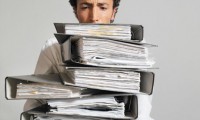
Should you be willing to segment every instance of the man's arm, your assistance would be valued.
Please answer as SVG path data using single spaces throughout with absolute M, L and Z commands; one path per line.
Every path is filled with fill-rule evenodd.
M 62 64 L 62 58 L 61 53 L 60 46 L 56 39 L 54 38 L 47 40 L 44 46 L 43 47 L 38 60 L 35 70 L 35 74 L 45 74 L 56 73 L 60 72 L 64 70 L 64 67 L 61 67 L 60 64 Z
M 47 74 L 56 73 L 60 72 L 64 70 L 64 67 L 60 66 L 59 66 L 62 62 L 62 60 L 60 46 L 55 38 L 53 38 L 46 41 L 46 42 L 42 49 L 40 54 L 38 60 L 35 70 L 35 73 L 33 74 Z M 37 100 L 31 99 L 33 100 L 27 100 L 24 106 L 24 111 L 26 111 L 41 105 L 45 103 L 43 100 Z

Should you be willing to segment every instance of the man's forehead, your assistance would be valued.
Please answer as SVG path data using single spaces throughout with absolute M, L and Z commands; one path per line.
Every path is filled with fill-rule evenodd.
M 91 4 L 102 4 L 113 5 L 113 0 L 78 0 L 78 2 L 77 0 L 78 4 L 86 3 Z

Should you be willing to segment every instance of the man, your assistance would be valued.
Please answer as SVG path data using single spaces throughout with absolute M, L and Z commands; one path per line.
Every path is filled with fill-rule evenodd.
M 109 23 L 114 21 L 115 15 L 117 11 L 119 4 L 120 0 L 70 0 L 70 4 L 71 4 L 74 10 L 74 12 L 76 16 L 80 23 Z
M 120 0 L 69 0 L 70 3 L 73 8 L 76 17 L 80 23 L 111 23 L 113 22 L 119 6 Z M 48 40 L 44 46 L 40 54 L 37 65 L 35 70 L 35 74 L 42 74 L 55 73 L 62 72 L 66 69 L 63 67 L 58 65 L 62 64 L 62 60 L 60 46 L 55 38 L 51 38 L 53 39 Z M 138 119 L 143 120 L 149 120 L 151 119 L 149 115 L 151 110 L 151 97 L 150 97 L 146 95 L 138 95 L 139 107 L 139 114 Z M 24 107 L 24 111 L 42 104 L 44 102 L 40 100 L 30 100 L 28 101 L 27 101 Z

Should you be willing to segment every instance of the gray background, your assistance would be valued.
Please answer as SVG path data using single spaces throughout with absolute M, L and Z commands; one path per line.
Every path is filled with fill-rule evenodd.
M 161 69 L 155 70 L 156 76 L 154 91 L 152 115 L 156 120 L 199 120 L 200 118 L 199 114 L 200 100 L 199 88 L 200 84 L 199 76 L 200 58 L 200 50 L 199 46 L 200 42 L 200 13 L 199 0 L 123 0 L 116 18 L 115 23 L 121 23 L 142 24 L 144 27 L 146 40 L 150 43 L 158 44 L 160 47 L 151 49 L 151 56 L 154 56 L 157 63 L 156 65 Z M 30 74 L 34 72 L 35 67 L 40 51 L 46 40 L 53 36 L 55 30 L 53 24 L 55 22 L 77 22 L 68 3 L 68 0 L 0 0 L 0 80 L 0 120 L 17 120 L 22 110 L 24 101 L 13 101 L 5 99 L 4 88 L 4 79 L 6 76 Z

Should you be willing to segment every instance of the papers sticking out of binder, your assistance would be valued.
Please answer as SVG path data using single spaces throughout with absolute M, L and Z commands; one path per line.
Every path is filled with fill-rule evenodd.
M 148 51 L 148 47 L 156 45 L 152 45 L 143 43 L 134 42 L 130 40 L 123 40 L 109 39 L 101 38 L 87 37 L 73 36 L 69 39 L 68 39 L 63 43 L 61 43 L 61 45 L 63 60 L 68 66 L 73 63 L 75 63 L 81 65 L 95 66 L 110 67 L 132 68 L 151 68 L 155 62 L 154 60 L 149 58 Z M 66 39 L 66 35 L 60 34 L 55 34 L 55 35 L 59 42 L 64 40 L 62 39 Z
M 89 67 L 85 68 L 83 67 L 81 68 L 68 68 L 66 73 L 65 71 L 65 73 L 68 78 L 64 78 L 66 79 L 70 79 L 76 86 L 80 86 L 88 88 L 98 89 L 112 91 L 120 92 L 133 93 L 139 93 L 140 87 L 140 79 L 141 77 L 139 72 L 131 71 L 123 69 L 109 69 L 93 68 Z
M 27 83 L 29 84 L 24 83 L 20 82 L 22 83 L 17 84 L 16 98 L 27 98 L 32 99 L 30 98 L 37 99 L 60 98 L 78 97 L 82 96 L 81 95 L 81 91 L 84 91 L 84 88 L 72 87 L 71 86 L 55 85 L 43 83 Z
M 63 120 L 67 120 L 69 119 L 73 120 L 77 119 L 82 120 L 106 120 L 110 119 L 117 120 L 129 120 L 136 119 L 138 115 L 138 104 L 137 97 L 133 95 L 131 96 L 126 96 L 110 97 L 112 96 L 106 97 L 101 97 L 95 98 L 97 97 L 91 98 L 77 99 L 57 100 L 51 100 L 47 101 L 47 104 L 42 105 L 36 108 L 26 111 L 21 114 L 21 120 L 32 120 L 42 120 L 51 119 L 56 120 L 58 119 Z
M 86 36 L 101 37 L 113 39 L 129 40 L 133 39 L 131 40 L 139 41 L 143 40 L 143 26 L 141 25 L 122 24 L 98 24 L 84 23 L 80 24 L 74 23 L 54 23 L 55 27 L 56 27 L 57 33 L 62 33 L 70 35 L 77 35 Z
M 57 98 L 63 98 L 76 97 L 80 97 L 82 92 L 84 91 L 84 88 L 80 88 L 69 86 L 63 86 L 61 83 L 61 81 L 58 75 L 54 74 L 50 74 L 48 75 L 30 75 L 18 76 L 14 76 L 6 77 L 5 82 L 6 90 L 6 94 L 5 94 L 7 99 L 38 99 Z
M 126 115 L 124 115 L 125 110 L 124 106 L 124 102 L 122 102 L 118 103 L 115 99 L 114 97 L 105 97 L 101 98 L 89 98 L 77 99 L 59 100 L 48 100 L 47 102 L 50 107 L 50 108 L 49 114 L 53 114 L 72 115 L 78 115 L 85 116 L 98 117 L 102 116 L 106 118 L 122 118 Z
M 135 94 L 139 93 L 152 94 L 154 82 L 154 73 L 152 72 L 142 71 L 138 71 L 134 69 L 111 68 L 110 68 L 94 67 L 67 67 L 65 72 L 59 74 L 62 80 L 64 85 L 69 85 L 73 86 L 84 87 L 94 89 L 104 90 L 109 91 L 126 93 Z

